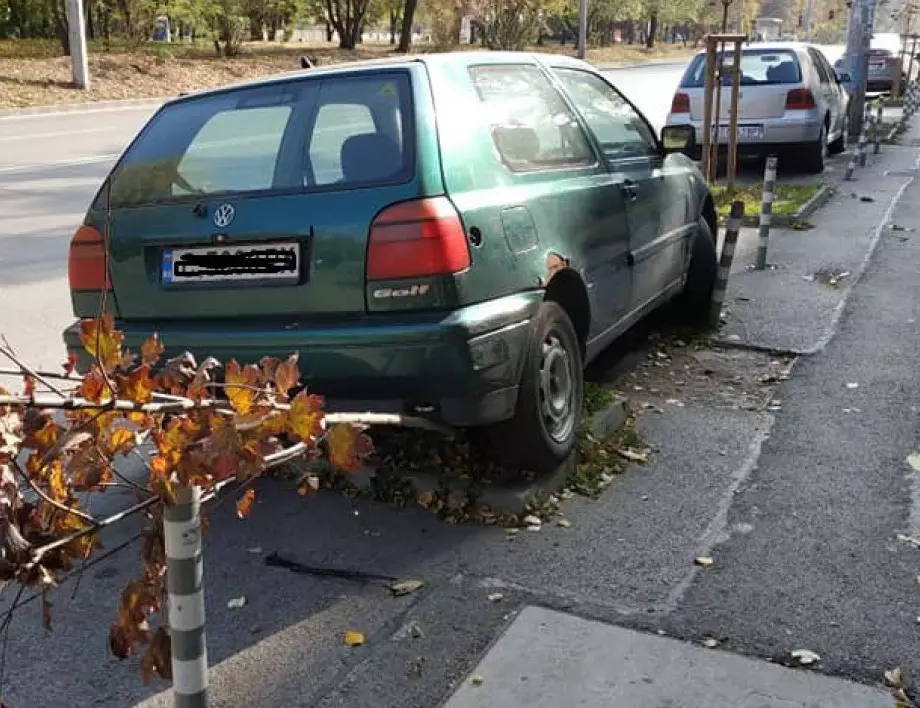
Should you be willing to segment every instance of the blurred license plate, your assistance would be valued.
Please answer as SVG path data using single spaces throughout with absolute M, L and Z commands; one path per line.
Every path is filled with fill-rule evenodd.
M 737 135 L 739 139 L 748 140 L 759 140 L 763 138 L 763 126 L 759 125 L 749 125 L 745 126 L 738 126 L 737 131 Z M 720 131 L 720 142 L 727 142 L 729 138 L 730 126 L 721 126 Z
M 877 72 L 884 71 L 887 65 L 883 62 L 871 62 L 870 65 L 870 69 Z
M 162 253 L 161 278 L 164 284 L 203 282 L 270 281 L 275 282 L 292 282 L 298 280 L 300 268 L 300 248 L 298 243 L 273 243 L 269 244 L 166 249 Z

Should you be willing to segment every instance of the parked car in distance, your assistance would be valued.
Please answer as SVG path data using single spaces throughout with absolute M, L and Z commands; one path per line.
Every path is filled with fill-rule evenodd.
M 895 49 L 880 47 L 874 47 L 869 50 L 867 75 L 866 80 L 866 91 L 871 92 L 889 93 L 894 90 L 896 77 L 900 87 L 906 87 L 907 81 L 907 73 L 899 51 Z M 847 70 L 848 64 L 848 58 L 845 54 L 835 61 L 835 70 L 841 73 Z
M 738 147 L 740 156 L 762 156 L 779 153 L 781 164 L 796 163 L 807 172 L 818 173 L 823 172 L 826 153 L 839 153 L 844 151 L 849 95 L 823 53 L 816 47 L 805 43 L 755 43 L 743 48 L 740 63 L 741 77 L 739 99 Z M 695 129 L 697 145 L 703 144 L 705 52 L 700 52 L 690 62 L 675 94 L 666 122 L 668 126 L 689 125 Z M 719 124 L 719 144 L 724 149 L 728 144 L 731 74 L 728 70 L 723 80 Z M 730 64 L 732 52 L 727 50 L 726 58 Z
M 125 151 L 101 187 L 72 241 L 68 273 L 74 314 L 78 319 L 97 315 L 102 292 L 128 347 L 136 348 L 156 331 L 171 357 L 185 352 L 244 362 L 299 352 L 305 386 L 326 397 L 330 408 L 427 416 L 456 427 L 487 426 L 509 461 L 538 473 L 554 468 L 573 451 L 582 406 L 584 366 L 622 332 L 657 307 L 674 298 L 689 321 L 707 312 L 716 273 L 714 203 L 693 161 L 681 154 L 689 138 L 680 128 L 670 133 L 667 150 L 635 107 L 590 65 L 560 55 L 458 52 L 311 69 L 174 99 L 160 108 Z M 82 371 L 90 366 L 75 323 L 62 336 Z

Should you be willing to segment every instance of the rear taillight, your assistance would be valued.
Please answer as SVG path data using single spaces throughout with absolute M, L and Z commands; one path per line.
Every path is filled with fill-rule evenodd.
M 814 96 L 811 90 L 806 88 L 799 88 L 788 91 L 785 108 L 787 110 L 805 110 L 812 109 L 816 107 Z
M 690 99 L 687 93 L 679 92 L 674 95 L 672 102 L 671 111 L 672 114 L 685 113 L 690 113 Z
M 368 280 L 386 280 L 455 273 L 465 270 L 470 266 L 470 255 L 464 228 L 458 213 L 447 197 L 435 197 L 396 204 L 385 209 L 374 219 L 370 229 L 366 271 Z
M 68 268 L 69 283 L 71 291 L 99 291 L 111 289 L 111 284 L 107 271 L 105 247 L 103 236 L 96 228 L 82 224 L 77 230 L 72 238 L 69 251 Z

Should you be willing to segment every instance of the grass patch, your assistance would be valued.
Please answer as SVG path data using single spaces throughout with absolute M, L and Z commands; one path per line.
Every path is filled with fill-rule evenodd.
M 720 185 L 713 186 L 711 189 L 720 223 L 724 222 L 729 213 L 732 201 L 737 199 L 743 201 L 745 206 L 744 215 L 756 215 L 760 213 L 761 207 L 763 187 L 762 183 L 735 186 L 734 192 L 731 196 L 725 187 Z M 774 188 L 773 215 L 792 216 L 796 214 L 803 205 L 816 195 L 823 185 L 822 183 L 795 184 L 777 182 Z
M 332 43 L 282 42 L 246 42 L 239 56 L 231 58 L 217 57 L 210 42 L 182 43 L 144 43 L 132 46 L 123 41 L 114 40 L 107 46 L 98 40 L 89 42 L 90 91 L 81 91 L 72 87 L 69 57 L 61 56 L 60 44 L 52 40 L 0 40 L 0 109 L 91 101 L 166 97 L 197 90 L 299 69 L 298 57 L 304 53 L 313 56 L 321 66 L 391 56 L 395 48 L 388 43 L 363 43 L 354 50 L 342 50 Z M 695 49 L 667 44 L 649 50 L 639 45 L 618 45 L 588 50 L 588 60 L 599 65 L 682 59 L 691 55 Z M 531 50 L 572 55 L 573 46 L 545 45 Z M 419 44 L 412 47 L 413 55 L 445 50 L 432 44 Z M 470 51 L 486 51 L 477 46 L 461 48 Z

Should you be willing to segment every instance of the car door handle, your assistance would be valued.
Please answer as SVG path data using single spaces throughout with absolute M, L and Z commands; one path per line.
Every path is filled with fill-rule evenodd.
M 620 189 L 629 201 L 635 201 L 638 196 L 638 184 L 631 180 L 627 179 L 620 184 Z

